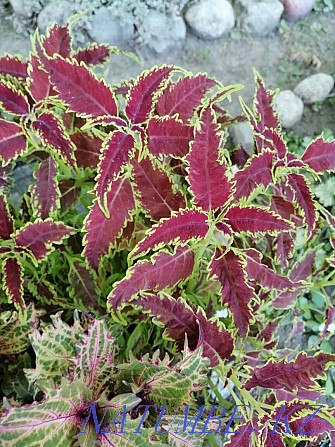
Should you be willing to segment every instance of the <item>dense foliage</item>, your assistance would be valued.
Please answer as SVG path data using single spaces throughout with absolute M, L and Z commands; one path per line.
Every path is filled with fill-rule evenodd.
M 195 76 L 175 66 L 156 67 L 116 87 L 95 76 L 92 67 L 105 63 L 114 50 L 105 45 L 89 45 L 85 50 L 73 51 L 68 27 L 53 26 L 45 37 L 35 34 L 29 61 L 6 55 L 0 59 L 0 153 L 1 157 L 0 234 L 1 283 L 0 288 L 0 347 L 3 401 L 0 422 L 0 446 L 145 445 L 196 446 L 209 445 L 242 446 L 294 446 L 303 439 L 314 445 L 329 435 L 335 443 L 335 412 L 325 405 L 313 420 L 314 431 L 305 434 L 297 430 L 315 411 L 314 404 L 324 391 L 325 371 L 335 363 L 335 356 L 317 348 L 329 335 L 335 312 L 326 288 L 333 284 L 335 217 L 315 199 L 309 186 L 310 179 L 335 170 L 335 141 L 325 141 L 322 136 L 310 142 L 301 158 L 288 151 L 277 116 L 272 107 L 274 94 L 266 89 L 259 75 L 255 73 L 256 89 L 253 111 L 241 101 L 244 115 L 232 118 L 221 104 L 242 86 L 226 86 L 202 73 Z M 252 406 L 241 409 L 247 429 L 234 435 L 171 433 L 168 423 L 177 408 L 170 408 L 161 422 L 161 434 L 154 432 L 157 415 L 150 413 L 149 426 L 140 433 L 133 433 L 140 419 L 132 410 L 137 404 L 191 405 L 194 411 L 203 403 L 225 405 L 228 413 L 221 419 L 228 423 L 234 403 Z M 291 338 L 302 332 L 298 297 L 308 297 L 311 291 L 323 296 L 322 314 L 324 323 L 320 336 L 308 353 L 280 347 L 274 332 L 285 323 L 291 322 Z M 79 434 L 93 402 L 101 419 L 107 405 L 114 405 L 115 414 L 126 404 L 129 434 L 112 430 L 96 433 L 91 420 L 85 434 Z M 22 197 L 19 209 L 11 201 L 11 173 L 17 164 L 35 162 L 34 183 Z M 227 151 L 228 126 L 247 119 L 251 123 L 255 138 L 254 153 L 250 157 L 242 147 Z M 291 433 L 280 423 L 275 434 L 271 433 L 283 403 L 288 403 Z M 213 371 L 230 391 L 232 399 L 225 401 L 213 379 Z M 322 243 L 324 248 L 322 263 L 318 254 Z M 235 431 L 242 422 L 235 418 Z

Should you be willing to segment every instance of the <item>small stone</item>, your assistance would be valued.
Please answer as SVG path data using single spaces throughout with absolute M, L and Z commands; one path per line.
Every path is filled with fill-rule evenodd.
M 168 53 L 175 53 L 182 49 L 184 45 L 186 36 L 186 26 L 182 16 L 168 16 L 156 10 L 150 10 L 147 15 L 143 27 L 143 35 L 146 37 L 140 50 L 145 55 L 162 55 Z
M 241 145 L 246 152 L 251 156 L 253 152 L 254 140 L 253 131 L 251 125 L 246 122 L 236 124 L 229 127 L 229 129 L 235 146 Z
M 207 40 L 211 40 L 220 38 L 234 27 L 235 23 L 235 16 L 234 11 L 228 0 L 200 0 L 200 2 L 189 7 L 185 14 L 185 19 L 192 32 L 199 37 Z
M 325 100 L 330 93 L 334 86 L 334 81 L 333 77 L 327 74 L 323 73 L 319 73 L 308 77 L 299 83 L 294 89 L 294 93 L 302 99 L 305 104 L 311 104 L 317 102 L 321 102 Z
M 242 20 L 242 29 L 248 33 L 260 36 L 266 36 L 275 30 L 279 25 L 284 8 L 282 3 L 278 0 L 265 0 L 258 2 L 252 1 L 244 2 L 244 4 L 246 11 Z
M 304 105 L 302 101 L 299 97 L 295 95 L 293 91 L 289 90 L 283 90 L 278 93 L 275 99 L 274 105 L 274 109 L 277 111 L 279 119 L 283 127 L 288 129 L 293 127 L 301 121 L 303 115 Z
M 91 23 L 91 29 L 88 31 L 91 39 L 100 44 L 105 43 L 112 45 L 121 46 L 131 43 L 134 36 L 134 26 L 133 24 L 114 15 L 110 7 L 102 7 L 96 10 Z
M 66 24 L 68 20 L 71 15 L 71 4 L 66 0 L 59 0 L 56 2 L 51 2 L 47 4 L 41 11 L 38 16 L 37 22 L 39 29 L 43 32 L 55 22 L 62 26 Z
M 283 0 L 284 8 L 284 12 L 283 16 L 286 20 L 291 21 L 296 21 L 304 18 L 309 15 L 315 5 L 316 0 Z
M 32 10 L 27 3 L 23 0 L 10 0 L 10 3 L 12 7 L 14 14 L 21 18 L 31 19 L 32 15 Z

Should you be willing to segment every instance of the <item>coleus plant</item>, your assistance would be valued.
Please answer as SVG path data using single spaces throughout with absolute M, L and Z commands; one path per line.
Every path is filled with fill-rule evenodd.
M 289 438 L 284 427 L 275 435 L 270 434 L 283 401 L 302 404 L 291 424 L 310 416 L 310 404 L 321 395 L 325 370 L 335 363 L 334 355 L 318 352 L 297 354 L 290 350 L 276 350 L 275 332 L 281 321 L 297 314 L 297 298 L 304 293 L 332 285 L 332 252 L 322 265 L 314 266 L 321 235 L 326 227 L 334 248 L 334 218 L 313 198 L 307 179 L 335 169 L 335 144 L 320 137 L 310 143 L 301 159 L 288 152 L 273 104 L 273 93 L 267 90 L 256 72 L 256 93 L 252 111 L 240 100 L 244 114 L 233 119 L 220 103 L 242 86 L 226 86 L 202 73 L 194 76 L 178 67 L 164 65 L 144 72 L 136 79 L 113 87 L 93 73 L 92 67 L 103 64 L 116 49 L 94 44 L 77 51 L 73 50 L 69 27 L 54 25 L 45 37 L 34 34 L 32 51 L 27 61 L 8 55 L 0 59 L 0 104 L 3 117 L 0 121 L 1 188 L 0 205 L 0 260 L 2 268 L 1 294 L 3 327 L 10 323 L 10 335 L 0 332 L 6 358 L 20 357 L 30 344 L 35 352 L 34 367 L 19 376 L 34 390 L 33 405 L 20 407 L 20 395 L 15 391 L 11 403 L 5 399 L 0 427 L 5 435 L 4 445 L 21 445 L 49 438 L 53 445 L 91 445 L 93 437 L 80 441 L 75 430 L 92 402 L 105 407 L 112 399 L 129 404 L 129 410 L 141 400 L 162 405 L 171 401 L 196 404 L 195 397 L 211 402 L 202 377 L 209 364 L 226 384 L 228 377 L 239 390 L 240 397 L 232 390 L 236 401 L 252 405 L 253 412 L 245 412 L 245 419 L 255 431 L 232 435 L 224 445 L 294 445 L 302 439 L 318 442 L 333 431 L 334 409 L 322 409 L 315 432 Z M 22 199 L 20 211 L 10 201 L 8 176 L 17 162 L 35 162 L 34 182 Z M 255 143 L 251 158 L 241 146 L 232 152 L 227 150 L 228 126 L 247 119 L 253 128 Z M 175 376 L 175 391 L 158 381 L 159 393 L 147 386 L 156 369 Z M 72 309 L 79 309 L 93 319 L 89 330 L 76 319 L 71 327 L 58 315 L 48 316 L 66 308 L 65 321 L 72 318 Z M 100 366 L 94 363 L 88 385 L 89 358 L 83 363 L 83 352 L 93 349 L 103 352 Z M 203 445 L 207 438 L 177 440 L 165 435 L 168 445 Z M 335 311 L 326 292 L 325 325 L 331 326 Z M 48 411 L 56 409 L 69 423 L 58 430 L 59 416 L 49 425 Z M 145 445 L 155 442 L 149 429 L 143 437 L 126 440 Z M 134 373 L 146 363 L 149 371 L 142 382 L 136 382 Z M 108 437 L 96 441 L 103 445 L 127 445 Z M 183 374 L 183 362 L 192 356 L 193 370 Z M 172 357 L 162 361 L 151 344 Z M 225 308 L 229 313 L 221 320 L 215 315 Z M 297 235 L 303 238 L 304 255 L 297 243 Z M 115 345 L 127 347 L 118 351 L 116 360 L 113 353 Z M 137 361 L 130 349 L 143 356 Z M 17 310 L 9 316 L 12 302 Z M 54 347 L 52 339 L 55 331 L 58 337 Z M 24 429 L 18 422 L 27 417 Z M 99 319 L 107 312 L 109 321 Z M 68 405 L 73 398 L 75 411 Z

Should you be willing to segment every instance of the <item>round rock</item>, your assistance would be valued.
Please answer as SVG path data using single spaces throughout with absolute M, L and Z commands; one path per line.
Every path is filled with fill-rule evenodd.
M 251 125 L 247 122 L 242 122 L 244 123 L 239 123 L 235 125 L 231 125 L 229 129 L 235 146 L 241 145 L 246 152 L 250 155 L 252 155 L 253 151 L 254 140 L 253 131 Z
M 296 21 L 304 18 L 309 15 L 315 5 L 316 0 L 283 0 L 284 8 L 284 12 L 283 16 L 286 20 L 291 21 Z
M 71 14 L 70 10 L 71 6 L 70 2 L 66 0 L 60 0 L 56 2 L 51 2 L 47 4 L 41 11 L 38 16 L 37 21 L 38 26 L 41 31 L 45 32 L 46 28 L 50 26 L 55 22 L 62 26 L 64 26 L 67 22 L 67 21 Z
M 279 119 L 283 127 L 288 129 L 293 127 L 301 121 L 303 115 L 304 105 L 302 101 L 299 97 L 295 95 L 293 91 L 289 90 L 283 90 L 278 93 L 275 99 L 274 108 L 278 114 Z
M 229 1 L 225 0 L 200 0 L 200 2 L 191 6 L 186 10 L 185 19 L 192 32 L 202 39 L 211 40 L 220 38 L 234 27 L 235 21 L 234 11 Z
M 266 36 L 275 30 L 279 25 L 284 8 L 282 3 L 278 0 L 265 0 L 259 2 L 249 1 L 243 3 L 246 9 L 246 12 L 242 20 L 242 27 L 245 32 L 260 36 Z
M 10 0 L 10 3 L 12 7 L 14 14 L 22 18 L 31 18 L 33 14 L 32 9 L 24 0 Z
M 319 73 L 308 77 L 299 83 L 294 89 L 294 93 L 302 99 L 304 103 L 309 104 L 317 102 L 321 102 L 325 100 L 330 93 L 334 86 L 334 81 L 333 77 L 327 74 L 323 73 Z
M 117 46 L 122 46 L 131 43 L 134 36 L 134 25 L 131 23 L 115 16 L 110 8 L 106 7 L 102 7 L 96 10 L 91 22 L 91 28 L 88 32 L 91 39 L 100 44 L 105 43 Z

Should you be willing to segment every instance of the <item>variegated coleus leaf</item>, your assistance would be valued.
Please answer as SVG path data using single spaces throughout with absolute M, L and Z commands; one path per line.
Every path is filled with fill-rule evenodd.
M 69 58 L 71 54 L 71 50 L 72 40 L 69 29 L 68 25 L 64 27 L 61 26 L 56 23 L 54 23 L 52 27 L 48 29 L 47 35 L 45 39 L 43 40 L 42 45 L 44 49 L 46 54 L 51 57 L 55 55 L 59 55 L 65 58 Z
M 153 108 L 153 100 L 154 96 L 161 87 L 164 80 L 168 78 L 173 69 L 173 66 L 163 66 L 159 68 L 155 67 L 149 71 L 143 72 L 137 81 L 131 86 L 126 98 L 125 112 L 128 118 L 132 123 L 137 124 L 145 122 L 148 119 L 149 115 Z
M 162 154 L 182 158 L 189 152 L 189 144 L 193 139 L 193 128 L 190 126 L 182 123 L 176 118 L 160 118 L 154 117 L 149 120 L 147 128 L 148 149 L 151 154 L 155 156 Z
M 2 264 L 3 276 L 5 291 L 10 302 L 14 304 L 23 316 L 24 316 L 26 307 L 24 300 L 23 279 L 23 268 L 21 264 L 17 258 L 6 258 Z
M 75 148 L 72 142 L 68 136 L 63 126 L 60 121 L 56 116 L 48 112 L 44 112 L 33 122 L 32 126 L 33 130 L 37 132 L 45 146 L 50 146 L 62 156 L 66 162 L 68 162 L 71 166 L 75 166 L 74 156 L 74 152 Z
M 84 243 L 85 247 L 83 253 L 90 267 L 97 271 L 102 257 L 108 254 L 110 248 L 116 241 L 126 224 L 131 218 L 131 213 L 135 208 L 135 204 L 131 185 L 128 178 L 124 177 L 113 182 L 111 190 L 107 194 L 107 204 L 110 217 L 106 217 L 100 208 L 97 198 L 94 202 L 85 220 L 84 229 L 87 233 L 84 237 Z
M 191 150 L 187 158 L 189 165 L 189 171 L 188 180 L 190 184 L 190 188 L 194 196 L 194 203 L 205 211 L 214 210 L 227 205 L 232 193 L 232 186 L 226 175 L 226 167 L 219 159 L 219 149 L 221 145 L 222 137 L 219 132 L 219 127 L 215 122 L 215 115 L 211 107 L 206 107 L 202 113 L 200 118 L 201 122 L 200 130 L 195 133 L 194 141 L 191 146 Z
M 17 245 L 21 247 L 25 247 L 29 249 L 37 260 L 41 260 L 51 252 L 53 248 L 52 245 L 61 243 L 63 239 L 74 233 L 76 231 L 60 222 L 54 222 L 48 219 L 44 221 L 38 219 L 33 223 L 29 223 L 24 227 L 17 231 L 14 238 Z
M 60 200 L 61 212 L 63 213 L 69 209 L 76 201 L 78 197 L 80 194 L 80 188 L 76 183 L 75 179 L 66 179 L 64 180 L 60 180 L 59 183 L 59 188 L 61 195 Z
M 40 167 L 33 173 L 36 181 L 32 186 L 30 191 L 31 193 L 31 204 L 35 216 L 44 220 L 54 215 L 61 204 L 59 203 L 60 193 L 57 182 L 57 166 L 52 156 L 51 156 L 41 162 Z
M 50 81 L 49 74 L 43 69 L 39 60 L 37 56 L 33 54 L 31 55 L 28 67 L 28 72 L 29 76 L 27 80 L 27 86 L 28 90 L 32 97 L 36 102 L 43 101 L 51 96 L 55 96 L 57 93 L 54 89 Z
M 100 292 L 97 286 L 95 278 L 92 271 L 85 266 L 80 263 L 76 261 L 71 263 L 68 277 L 69 279 L 69 288 L 68 286 L 69 295 L 77 304 L 78 308 L 82 308 L 83 304 L 85 309 L 93 309 L 102 314 L 102 309 L 99 304 L 99 300 Z
M 279 129 L 279 122 L 277 114 L 274 110 L 273 106 L 274 98 L 274 94 L 268 90 L 266 90 L 262 79 L 257 72 L 255 72 L 256 90 L 254 105 L 256 113 L 258 120 L 257 128 L 261 133 L 265 128 L 274 129 Z
M 212 368 L 219 363 L 219 358 L 224 359 L 231 355 L 234 347 L 234 343 L 231 334 L 224 328 L 223 324 L 212 319 L 207 319 L 204 312 L 201 308 L 194 310 L 181 297 L 177 300 L 171 298 L 164 294 L 162 296 L 154 295 L 145 295 L 133 301 L 132 305 L 141 306 L 144 312 L 148 313 L 153 316 L 155 322 L 162 324 L 168 337 L 176 341 L 179 349 L 183 349 L 186 334 L 191 349 L 195 349 L 198 341 L 201 330 L 203 334 L 203 355 L 210 359 Z
M 128 269 L 126 277 L 115 284 L 108 297 L 108 304 L 111 311 L 116 314 L 117 309 L 121 307 L 126 303 L 130 301 L 140 292 L 157 290 L 158 291 L 173 287 L 178 283 L 186 280 L 192 274 L 194 261 L 194 257 L 193 252 L 186 247 L 177 247 L 174 254 L 170 254 L 163 251 L 158 253 L 152 257 L 152 261 L 139 261 L 132 267 Z
M 148 158 L 138 161 L 134 158 L 131 162 L 133 169 L 134 180 L 133 181 L 133 186 L 137 197 L 145 211 L 152 219 L 157 221 L 165 217 L 170 217 L 172 212 L 185 208 L 186 204 L 183 194 L 179 191 L 175 192 L 172 185 L 172 180 L 164 170 L 160 168 L 152 161 Z
M 16 158 L 20 155 L 26 150 L 27 146 L 26 138 L 22 130 L 21 126 L 13 122 L 6 121 L 4 120 L 0 120 L 0 158 L 5 165 Z
M 182 78 L 176 83 L 170 83 L 168 86 L 158 98 L 156 106 L 156 111 L 159 116 L 163 116 L 167 115 L 171 117 L 177 114 L 183 123 L 187 123 L 189 119 L 193 116 L 195 108 L 200 106 L 205 93 L 215 85 L 215 80 L 207 77 L 208 76 L 200 74 L 194 77 L 186 77 Z
M 289 420 L 289 430 L 296 436 L 302 439 L 307 439 L 315 441 L 315 445 L 319 444 L 328 434 L 333 439 L 335 434 L 334 416 L 332 418 L 334 422 L 332 424 L 327 418 L 328 415 L 323 413 L 322 410 L 313 416 L 312 416 L 317 409 L 317 405 L 310 408 L 303 408 L 300 410 L 299 407 Z M 331 445 L 333 446 L 333 442 Z
M 0 74 L 4 76 L 8 75 L 12 77 L 22 79 L 24 80 L 27 76 L 27 62 L 23 61 L 16 56 L 14 57 L 7 54 L 0 58 Z
M 324 141 L 323 137 L 320 137 L 315 140 L 309 144 L 301 158 L 314 172 L 321 173 L 325 171 L 335 171 L 335 141 L 328 142 Z
M 76 145 L 75 155 L 76 161 L 78 166 L 84 168 L 96 169 L 98 165 L 99 161 L 100 152 L 102 144 L 102 140 L 94 135 L 90 135 L 86 133 L 81 131 L 78 131 L 70 136 L 71 141 Z
M 94 66 L 101 65 L 107 62 L 110 56 L 115 49 L 105 44 L 101 44 L 99 45 L 95 43 L 89 43 L 86 48 L 80 49 L 74 53 L 72 57 L 77 60 L 78 63 L 84 62 L 88 66 Z
M 134 258 L 140 255 L 143 255 L 150 250 L 155 250 L 173 242 L 176 245 L 183 245 L 192 239 L 201 239 L 205 237 L 208 231 L 207 216 L 205 213 L 195 209 L 191 209 L 187 210 L 182 210 L 178 213 L 174 213 L 170 218 L 161 220 L 147 231 L 146 236 L 135 248 L 129 255 L 130 258 Z
M 238 334 L 242 337 L 246 336 L 250 322 L 252 321 L 252 317 L 250 305 L 250 301 L 253 297 L 253 290 L 248 284 L 245 268 L 246 263 L 242 256 L 237 254 L 232 250 L 223 255 L 217 248 L 209 267 L 210 271 L 210 277 L 216 277 L 221 285 L 221 297 L 223 304 L 227 304 L 232 314 L 234 322 L 238 330 Z
M 37 311 L 33 303 L 31 303 L 27 306 L 26 313 L 26 317 L 23 321 L 19 319 L 19 314 L 15 311 L 5 311 L 0 313 L 0 354 L 10 355 L 11 354 L 17 354 L 25 350 L 30 345 L 28 335 L 31 334 L 38 323 L 38 315 L 42 315 L 43 311 Z
M 16 89 L 12 83 L 4 81 L 0 81 L 0 106 L 7 112 L 14 115 L 25 115 L 29 113 L 29 104 L 27 99 L 21 91 Z
M 209 360 L 203 356 L 203 346 L 200 342 L 194 351 L 189 349 L 187 341 L 185 343 L 182 357 L 179 362 L 174 365 L 170 365 L 171 361 L 167 354 L 162 361 L 159 357 L 160 352 L 156 350 L 151 359 L 147 353 L 139 360 L 130 354 L 130 362 L 117 365 L 118 372 L 114 376 L 116 383 L 115 390 L 122 389 L 125 383 L 132 388 L 132 391 L 137 394 L 144 389 L 147 397 L 158 405 L 168 402 L 171 406 L 183 404 L 191 404 L 195 402 L 194 397 L 194 393 L 203 389 L 207 384 L 207 377 L 205 372 L 209 364 Z
M 246 381 L 243 387 L 249 390 L 257 386 L 272 389 L 282 389 L 295 393 L 299 398 L 299 393 L 308 390 L 316 391 L 320 389 L 315 380 L 325 376 L 324 372 L 330 365 L 335 364 L 335 355 L 319 353 L 312 357 L 307 357 L 306 353 L 301 353 L 293 360 L 287 363 L 285 360 L 279 361 L 270 360 L 265 366 L 251 370 L 251 378 Z
M 96 181 L 95 192 L 102 208 L 108 218 L 109 216 L 107 194 L 111 188 L 113 180 L 116 180 L 118 176 L 122 173 L 121 168 L 129 162 L 131 154 L 135 146 L 135 140 L 133 136 L 122 131 L 117 131 L 113 132 L 103 145 L 98 168 L 98 173 L 95 179 Z
M 14 227 L 13 220 L 10 214 L 7 201 L 6 196 L 0 194 L 0 239 L 5 240 L 11 239 L 10 238 L 14 230 Z

